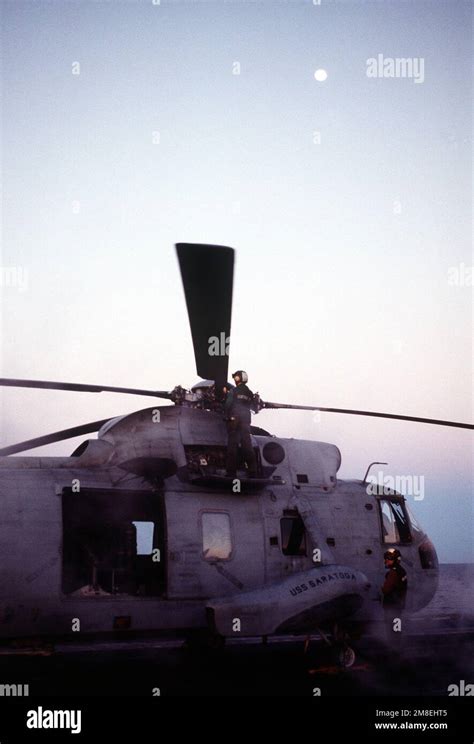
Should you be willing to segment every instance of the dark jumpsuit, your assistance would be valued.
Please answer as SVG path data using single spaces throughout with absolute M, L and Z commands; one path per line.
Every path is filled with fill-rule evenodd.
M 405 641 L 406 632 L 394 632 L 393 622 L 396 617 L 402 619 L 405 606 L 408 584 L 406 571 L 401 565 L 396 564 L 387 571 L 384 583 L 382 587 L 384 617 L 386 637 L 389 644 L 396 651 L 401 652 Z
M 387 571 L 382 589 L 384 609 L 404 609 L 405 605 L 407 589 L 407 573 L 400 564 L 396 564 Z
M 228 439 L 226 470 L 228 476 L 235 477 L 237 468 L 238 456 L 238 448 L 240 443 L 243 456 L 247 466 L 249 477 L 256 477 L 257 466 L 255 454 L 252 445 L 250 426 L 251 422 L 251 410 L 254 396 L 252 392 L 244 383 L 240 383 L 228 393 L 225 403 L 225 411 L 227 419 Z

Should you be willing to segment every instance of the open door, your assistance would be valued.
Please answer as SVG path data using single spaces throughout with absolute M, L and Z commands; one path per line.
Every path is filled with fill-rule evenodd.
M 145 491 L 125 491 L 109 489 L 81 489 L 79 493 L 70 488 L 64 488 L 62 497 L 63 515 L 63 544 L 62 589 L 64 594 L 77 597 L 124 596 L 162 596 L 165 592 L 164 514 L 162 498 L 159 494 Z

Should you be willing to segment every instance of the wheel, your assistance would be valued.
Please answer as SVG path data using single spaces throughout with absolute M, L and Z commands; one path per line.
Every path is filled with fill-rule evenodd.
M 339 651 L 338 658 L 339 663 L 342 667 L 347 668 L 352 667 L 356 659 L 356 655 L 353 649 L 349 646 L 345 646 Z

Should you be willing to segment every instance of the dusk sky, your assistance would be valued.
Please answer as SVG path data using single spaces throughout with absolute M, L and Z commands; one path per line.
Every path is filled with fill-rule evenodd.
M 183 1 L 2 1 L 2 251 L 0 280 L 2 323 L 1 376 L 167 389 L 196 382 L 192 345 L 174 245 L 178 241 L 230 245 L 237 250 L 230 366 L 248 370 L 250 387 L 267 400 L 380 411 L 472 422 L 473 300 L 472 257 L 472 4 L 460 1 L 303 2 Z M 387 461 L 383 474 L 424 477 L 424 499 L 407 494 L 408 502 L 445 562 L 473 562 L 473 464 L 472 431 L 304 411 L 261 412 L 254 422 L 278 435 L 334 442 L 342 451 L 341 477 L 362 478 L 370 460 Z M 1 446 L 92 420 L 128 413 L 154 403 L 142 397 L 2 389 Z M 69 455 L 81 439 L 36 450 L 30 454 Z M 407 60 L 404 77 L 387 77 L 397 58 Z M 369 77 L 368 60 L 380 57 L 377 77 Z M 325 80 L 314 78 L 317 69 L 328 73 Z

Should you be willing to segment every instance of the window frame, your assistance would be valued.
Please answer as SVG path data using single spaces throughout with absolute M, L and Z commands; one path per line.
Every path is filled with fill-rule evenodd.
M 167 588 L 167 523 L 163 497 L 156 495 L 153 491 L 109 488 L 111 487 L 85 486 L 80 488 L 80 492 L 74 492 L 71 486 L 63 486 L 60 493 L 61 505 L 61 555 L 59 581 L 59 590 L 62 600 L 69 602 L 131 601 L 155 601 L 164 597 Z M 135 500 L 139 502 L 136 507 L 141 516 L 129 519 L 130 524 L 139 521 L 153 523 L 153 545 L 151 554 L 138 554 L 134 557 L 152 556 L 157 547 L 160 552 L 160 562 L 156 565 L 156 581 L 160 583 L 159 591 L 147 594 L 139 594 L 123 592 L 81 596 L 76 594 L 76 589 L 66 590 L 67 572 L 72 567 L 83 570 L 83 562 L 68 561 L 67 557 L 74 545 L 71 541 L 70 529 L 73 521 L 81 526 L 90 507 L 84 507 L 85 514 L 75 514 L 69 510 L 69 501 L 79 499 L 87 501 L 89 497 L 105 500 L 102 506 L 104 514 L 114 501 L 122 500 L 126 507 L 125 512 L 132 511 L 136 508 L 127 502 Z M 109 523 L 99 519 L 86 524 L 106 528 Z M 137 573 L 134 569 L 132 578 L 137 578 Z M 128 519 L 122 523 L 128 524 Z M 142 517 L 145 511 L 146 517 Z
M 157 526 L 155 522 L 148 520 L 139 519 L 137 520 L 133 520 L 132 523 L 135 527 L 137 531 L 137 551 L 136 556 L 153 556 L 153 552 L 154 548 L 153 546 L 155 537 L 155 531 Z M 148 552 L 139 552 L 139 540 L 138 529 L 137 524 L 151 525 L 152 529 L 151 534 L 151 550 Z
M 233 560 L 235 551 L 234 547 L 235 543 L 233 526 L 231 514 L 228 510 L 215 508 L 204 508 L 199 511 L 199 517 L 201 544 L 201 559 L 207 563 L 218 562 L 228 562 Z M 230 552 L 227 558 L 209 557 L 206 556 L 204 550 L 204 526 L 203 517 L 207 514 L 218 515 L 222 515 L 227 517 L 229 527 L 230 547 Z
M 411 545 L 413 542 L 412 525 L 411 527 L 410 516 L 404 503 L 404 499 L 395 497 L 390 495 L 384 495 L 377 498 L 378 503 L 379 519 L 381 539 L 382 545 Z M 382 510 L 383 502 L 388 503 L 394 523 L 397 527 L 399 534 L 399 540 L 394 541 L 385 539 L 384 531 L 383 512 Z M 391 503 L 397 504 L 401 507 L 405 520 L 406 526 L 408 533 L 408 539 L 403 539 L 398 528 L 396 516 L 396 512 L 392 508 Z

